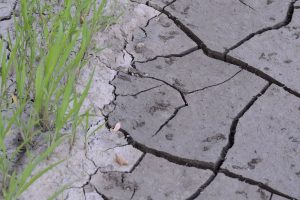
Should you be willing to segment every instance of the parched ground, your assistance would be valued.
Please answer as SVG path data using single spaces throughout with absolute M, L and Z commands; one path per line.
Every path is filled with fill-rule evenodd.
M 47 163 L 68 156 L 67 161 L 45 175 L 25 193 L 23 199 L 45 199 L 64 184 L 72 184 L 61 197 L 62 199 L 147 200 L 222 200 L 226 199 L 239 200 L 271 200 L 300 199 L 300 0 L 173 0 L 133 1 L 119 0 L 119 5 L 124 12 L 120 21 L 97 35 L 95 41 L 99 47 L 107 47 L 102 53 L 92 54 L 90 61 L 78 84 L 84 83 L 93 66 L 96 66 L 95 79 L 86 104 L 93 107 L 95 113 L 99 115 L 91 123 L 90 131 L 107 120 L 107 126 L 88 138 L 87 146 L 84 146 L 84 132 L 78 134 L 78 139 L 70 155 L 63 144 Z M 122 125 L 118 132 L 110 131 L 118 123 Z M 7 21 L 0 18 L 0 27 Z

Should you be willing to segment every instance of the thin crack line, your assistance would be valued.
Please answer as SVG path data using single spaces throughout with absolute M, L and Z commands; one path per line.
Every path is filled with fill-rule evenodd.
M 178 112 L 183 108 L 188 106 L 189 105 L 186 104 L 182 105 L 178 107 L 176 107 L 172 115 L 161 125 L 158 129 L 151 137 L 153 137 L 157 135 L 172 119 L 177 116 Z
M 10 20 L 14 14 L 16 8 L 18 3 L 18 0 L 16 0 L 14 3 L 12 8 L 9 14 L 0 18 L 0 22 Z
M 85 187 L 86 186 L 90 184 L 96 192 L 98 194 L 105 200 L 110 200 L 110 199 L 100 192 L 96 187 L 96 186 L 90 183 L 92 179 L 92 177 L 98 173 L 100 171 L 102 173 L 109 173 L 107 172 L 103 172 L 100 170 L 104 167 L 99 167 L 91 174 L 89 174 L 89 178 L 88 179 L 82 186 L 78 187 L 71 187 L 74 188 L 82 188 L 83 190 L 83 192 L 86 199 L 86 197 L 85 192 L 86 194 Z M 124 172 L 120 172 L 118 173 L 122 173 Z
M 151 23 L 149 22 L 156 18 L 160 16 L 161 15 L 162 15 L 161 11 L 158 15 L 156 15 L 149 19 L 144 27 L 145 28 Z M 162 8 L 163 10 L 175 2 L 177 0 L 174 0 L 172 1 L 167 4 Z
M 243 71 L 243 69 L 241 69 L 227 79 L 221 82 L 211 85 L 198 89 L 191 91 L 187 92 L 183 92 L 188 95 L 189 94 L 195 93 L 196 92 L 205 90 L 209 88 L 218 86 L 223 84 L 229 81 L 239 74 L 239 73 Z
M 185 105 L 188 105 L 187 101 L 184 94 L 180 89 L 169 83 L 165 81 L 155 77 L 149 76 L 144 75 L 135 68 L 133 68 L 134 70 L 129 73 L 131 73 L 138 76 L 138 77 L 143 78 L 153 79 L 154 80 L 159 81 L 172 88 L 177 91 L 180 95 Z
M 179 57 L 183 57 L 192 53 L 200 49 L 198 48 L 200 47 L 196 46 L 194 47 L 193 47 L 182 52 L 177 54 L 161 55 L 157 55 L 157 56 L 150 58 L 146 60 L 140 61 L 135 61 L 135 63 L 145 63 L 156 60 L 156 59 L 160 58 L 164 58 Z
M 133 192 L 130 198 L 130 200 L 132 200 L 136 192 L 136 188 L 134 186 L 133 191 Z
M 107 68 L 117 73 L 118 72 L 120 72 L 118 70 L 114 69 L 110 66 L 108 66 L 110 65 L 101 60 L 102 59 L 98 56 L 95 56 L 96 59 Z
M 124 97 L 129 96 L 134 96 L 135 97 L 142 93 L 147 92 L 154 89 L 158 88 L 164 85 L 165 84 L 161 84 L 159 85 L 146 89 L 133 94 L 118 94 L 118 96 L 124 96 L 122 97 L 126 96 Z
M 125 43 L 124 41 L 124 45 L 123 49 L 131 58 L 131 66 L 134 62 L 134 58 L 133 54 L 128 51 L 127 49 L 128 41 L 125 39 L 124 38 Z
M 102 151 L 102 152 L 106 152 L 114 149 L 124 147 L 129 145 L 127 144 L 121 144 L 123 145 L 119 145 L 112 147 L 108 148 Z
M 161 12 L 174 22 L 176 26 L 182 30 L 188 37 L 196 43 L 206 56 L 218 60 L 237 66 L 249 72 L 254 74 L 259 77 L 278 86 L 283 88 L 286 91 L 300 98 L 300 93 L 288 87 L 284 84 L 269 75 L 262 71 L 254 67 L 249 65 L 243 61 L 231 56 L 225 54 L 220 52 L 209 49 L 199 37 L 186 26 L 177 18 L 171 14 L 171 13 L 166 10 L 162 10 L 162 8 L 148 1 L 146 5 L 155 9 Z M 293 0 L 296 1 L 298 0 Z
M 90 182 L 93 176 L 97 174 L 98 172 L 102 167 L 100 167 L 96 168 L 96 170 L 91 174 L 89 174 L 89 177 L 86 183 L 85 183 L 80 187 L 84 187 L 87 186 Z
M 104 200 L 111 200 L 99 191 L 98 190 L 94 185 L 93 187 L 97 194 L 99 194 L 103 199 Z
M 223 148 L 220 155 L 218 160 L 217 161 L 214 168 L 215 168 L 214 171 L 217 172 L 220 168 L 226 159 L 227 154 L 229 150 L 233 147 L 235 141 L 235 137 L 237 126 L 239 122 L 239 121 L 244 115 L 254 104 L 268 89 L 271 85 L 273 83 L 267 83 L 260 92 L 250 100 L 247 104 L 237 115 L 233 120 L 230 128 L 230 132 L 228 137 L 228 141 L 226 145 Z
M 177 91 L 180 95 L 184 103 L 184 104 L 188 105 L 187 101 L 184 94 L 183 93 L 180 89 L 173 85 L 161 79 L 155 77 L 143 75 L 139 70 L 135 68 L 134 63 L 136 61 L 133 61 L 132 66 L 132 68 L 130 68 L 129 67 L 128 72 L 122 72 L 125 73 L 131 76 L 136 76 L 140 78 L 150 79 L 158 81 L 164 83 L 160 86 L 157 87 L 160 87 L 164 85 L 168 86 Z M 116 86 L 110 83 L 115 89 L 113 92 L 115 98 L 114 99 L 112 102 L 114 102 L 116 100 L 117 96 L 121 96 L 123 95 L 116 94 Z M 119 72 L 118 70 L 117 73 L 115 77 L 116 78 Z M 113 82 L 114 78 L 112 81 L 109 82 Z M 152 89 L 151 87 L 150 89 Z M 107 113 L 106 115 L 108 115 Z
M 94 160 L 90 158 L 87 154 L 88 154 L 87 151 L 86 151 L 84 155 L 85 155 L 86 159 L 90 161 L 94 166 L 94 167 L 98 167 L 97 166 Z
M 85 186 L 89 185 L 91 180 L 93 176 L 97 174 L 98 172 L 102 167 L 100 167 L 96 168 L 96 169 L 91 175 L 90 173 L 88 179 L 82 186 L 78 187 L 71 187 L 74 188 L 82 188 L 83 189 L 84 197 L 85 195 Z
M 129 69 L 127 73 L 129 75 L 135 75 L 141 78 L 146 78 L 151 79 L 162 82 L 164 84 L 176 90 L 180 95 L 185 105 L 188 105 L 187 101 L 184 94 L 180 89 L 165 81 L 157 78 L 155 77 L 148 76 L 144 75 L 136 68 L 135 63 L 136 63 L 135 58 L 132 54 L 130 54 L 132 59 L 131 64 L 132 67 L 130 68 Z M 127 52 L 126 46 L 127 44 L 124 46 L 124 50 Z M 114 94 L 117 95 L 115 92 L 114 90 Z M 117 88 L 114 85 L 115 89 Z
M 150 20 L 151 21 L 157 17 L 161 15 L 161 13 L 158 13 L 160 14 L 155 15 L 147 20 L 146 25 L 145 23 L 144 28 L 145 28 L 150 24 Z M 138 4 L 142 4 L 142 3 L 135 0 L 130 0 L 130 2 L 137 3 Z M 147 38 L 147 36 L 146 31 L 143 30 L 145 29 L 142 29 L 144 32 Z M 141 28 L 140 26 L 139 28 Z
M 172 1 L 166 4 L 162 9 L 164 10 L 171 5 L 177 1 L 178 0 L 172 0 Z
M 142 161 L 145 157 L 146 155 L 146 154 L 144 151 L 143 153 L 133 166 L 128 173 L 132 173 Z
M 254 8 L 247 4 L 242 0 L 239 0 L 239 2 L 253 10 L 256 10 Z
M 143 27 L 145 28 L 149 25 L 152 20 L 160 16 L 162 13 L 160 12 L 159 14 L 154 16 L 147 21 L 145 26 Z M 168 3 L 162 8 L 163 10 L 167 8 L 169 6 L 175 2 L 176 2 L 176 0 L 172 0 L 172 1 Z
M 217 175 L 216 173 L 213 173 L 206 182 L 199 187 L 192 195 L 185 199 L 188 200 L 193 200 L 199 196 L 206 188 L 207 187 L 213 182 Z
M 147 34 L 146 30 L 142 27 L 139 26 L 138 28 L 144 33 L 145 37 L 146 38 L 147 38 Z
M 144 28 L 148 27 L 148 26 L 152 20 L 156 18 L 161 15 L 161 13 L 152 17 L 148 20 L 147 21 L 144 27 Z
M 294 5 L 296 1 L 292 1 L 289 5 L 287 13 L 285 19 L 278 23 L 272 26 L 263 28 L 255 32 L 250 34 L 240 41 L 236 43 L 236 44 L 229 48 L 225 50 L 224 55 L 225 53 L 225 56 L 231 51 L 234 49 L 235 49 L 251 39 L 257 35 L 263 34 L 265 32 L 272 30 L 277 30 L 287 25 L 292 21 L 292 17 L 294 12 L 295 7 Z
M 165 85 L 170 87 L 178 92 L 181 97 L 182 100 L 187 107 L 188 104 L 184 94 L 183 93 L 180 89 L 165 81 L 157 78 L 155 77 L 148 76 L 142 75 L 142 73 L 137 70 L 138 69 L 131 67 L 133 68 L 129 68 L 129 71 L 125 74 L 132 75 L 130 76 L 134 75 L 140 78 L 143 78 L 155 80 L 164 83 L 153 88 L 150 88 L 145 91 L 138 92 L 140 93 L 148 91 L 155 88 L 160 87 Z M 114 88 L 113 95 L 114 93 L 114 100 L 112 102 L 114 103 L 117 97 L 119 96 L 123 96 L 116 93 L 116 86 L 110 83 Z M 111 113 L 107 113 L 109 114 L 103 115 L 107 116 Z M 119 72 L 118 71 L 116 76 L 117 76 Z M 133 64 L 134 66 L 134 62 L 133 60 Z M 111 83 L 113 81 L 112 79 Z M 124 96 L 129 96 L 127 95 L 126 95 Z
M 86 200 L 86 192 L 84 187 L 82 187 L 83 194 L 84 196 L 84 200 Z

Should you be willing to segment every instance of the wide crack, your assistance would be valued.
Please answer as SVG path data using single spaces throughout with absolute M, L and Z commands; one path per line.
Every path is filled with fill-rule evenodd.
M 219 157 L 218 161 L 216 162 L 214 171 L 218 171 L 224 162 L 226 158 L 228 151 L 232 148 L 234 144 L 236 131 L 239 121 L 244 115 L 254 104 L 258 99 L 260 97 L 264 94 L 271 85 L 273 83 L 269 83 L 265 85 L 265 86 L 257 95 L 252 98 L 249 102 L 237 115 L 233 120 L 230 128 L 230 132 L 228 137 L 228 141 L 227 143 L 223 148 Z
M 238 114 L 233 120 L 230 130 L 228 142 L 226 146 L 224 147 L 218 160 L 216 163 L 207 162 L 198 160 L 189 159 L 172 155 L 172 154 L 149 147 L 133 139 L 129 132 L 121 128 L 119 131 L 123 133 L 129 145 L 143 152 L 143 154 L 137 162 L 133 170 L 137 167 L 147 153 L 167 160 L 172 163 L 188 167 L 194 167 L 198 169 L 209 170 L 213 172 L 213 173 L 206 182 L 199 187 L 196 192 L 191 195 L 188 200 L 194 199 L 199 196 L 202 191 L 214 180 L 218 173 L 221 173 L 228 177 L 242 181 L 251 185 L 256 186 L 273 194 L 292 200 L 296 200 L 296 199 L 263 183 L 243 176 L 222 168 L 221 167 L 229 150 L 234 144 L 234 138 L 236 131 L 236 129 L 239 119 L 248 111 L 258 98 L 264 94 L 271 84 L 274 84 L 282 88 L 288 92 L 298 97 L 300 97 L 299 93 L 289 88 L 280 82 L 256 68 L 248 65 L 248 64 L 240 60 L 226 54 L 211 50 L 190 30 L 175 17 L 171 15 L 168 11 L 157 6 L 148 1 L 145 4 L 157 10 L 166 15 L 188 36 L 198 45 L 192 50 L 202 49 L 205 55 L 211 58 L 223 61 L 237 66 L 258 76 L 263 79 L 268 81 L 268 84 L 254 97 L 250 101 Z M 187 106 L 187 103 L 185 99 L 185 94 L 177 88 L 163 80 L 153 77 L 142 75 L 135 67 L 135 62 L 132 54 L 132 68 L 130 68 L 128 74 L 131 75 L 137 75 L 141 78 L 148 78 L 162 82 L 162 83 L 171 87 L 179 92 L 186 105 L 182 106 L 183 107 Z M 224 81 L 192 92 L 196 92 L 204 89 L 222 84 L 230 80 L 242 71 L 242 69 Z M 177 112 L 163 124 L 166 124 L 175 117 L 179 110 L 179 106 Z M 114 103 L 118 95 L 115 92 L 116 87 L 113 84 L 115 99 L 114 97 Z M 276 26 L 284 26 L 282 23 L 290 23 L 286 19 L 285 22 L 280 22 L 282 24 Z M 106 123 L 107 128 L 112 128 L 110 124 Z M 107 122 L 110 113 L 105 116 Z M 293 5 L 291 2 L 290 8 L 295 9 Z M 151 58 L 154 60 L 159 57 L 165 57 L 163 56 L 158 56 L 155 58 Z M 148 90 L 140 92 L 146 92 L 154 88 L 149 88 Z M 291 15 L 291 19 L 293 14 L 290 10 Z M 126 44 L 124 49 L 126 52 Z M 175 56 L 174 55 L 165 55 L 168 56 Z M 150 60 L 144 61 L 145 62 L 152 61 Z M 161 130 L 164 125 L 162 125 Z M 296 0 L 292 2 L 298 1 Z
M 191 195 L 188 199 L 189 200 L 190 200 L 194 199 L 200 195 L 202 191 L 212 183 L 216 177 L 220 169 L 226 158 L 228 151 L 233 147 L 235 138 L 236 130 L 239 121 L 250 108 L 251 108 L 258 98 L 262 96 L 267 90 L 271 85 L 271 83 L 268 83 L 257 95 L 252 98 L 249 102 L 237 115 L 233 120 L 232 125 L 231 123 L 230 131 L 227 144 L 224 146 L 219 157 L 219 158 L 214 165 L 213 174 L 207 181 L 196 190 L 196 192 Z
M 230 170 L 221 169 L 220 167 L 224 160 L 229 149 L 232 147 L 234 139 L 233 138 L 235 132 L 233 131 L 236 127 L 239 118 L 243 116 L 247 110 L 249 110 L 256 100 L 270 87 L 271 83 L 268 83 L 262 90 L 259 94 L 252 98 L 251 100 L 245 107 L 237 116 L 233 122 L 229 138 L 229 143 L 224 147 L 227 151 L 223 150 L 219 159 L 216 163 L 208 162 L 197 160 L 189 159 L 173 155 L 172 154 L 149 147 L 139 142 L 134 140 L 130 134 L 125 130 L 121 128 L 119 131 L 123 133 L 129 145 L 137 149 L 145 154 L 148 153 L 157 157 L 165 159 L 172 163 L 183 166 L 189 167 L 193 167 L 199 169 L 212 171 L 213 173 L 209 179 L 205 183 L 199 187 L 195 193 L 190 196 L 188 200 L 194 199 L 196 197 L 214 180 L 218 173 L 222 173 L 227 176 L 231 178 L 242 180 L 250 185 L 254 185 L 260 188 L 282 197 L 293 200 L 296 200 L 296 198 L 292 197 L 269 186 L 260 182 L 240 175 L 229 171 Z M 108 129 L 111 129 L 112 127 L 108 122 L 106 125 Z M 105 116 L 107 122 L 108 120 L 109 114 Z M 136 166 L 141 162 L 137 161 L 138 164 Z M 143 78 L 149 78 L 148 76 Z
M 300 98 L 300 93 L 288 87 L 284 84 L 271 76 L 260 70 L 254 67 L 239 59 L 221 52 L 215 51 L 207 47 L 205 43 L 192 31 L 185 25 L 176 17 L 174 16 L 168 11 L 154 4 L 149 1 L 148 1 L 144 4 L 164 14 L 179 28 L 193 41 L 197 44 L 199 49 L 202 49 L 203 53 L 207 56 L 211 58 L 225 62 L 239 67 L 259 77 L 280 87 L 281 87 L 286 91 L 295 96 Z M 298 1 L 299 0 L 295 0 L 291 3 Z
M 199 195 L 214 179 L 218 173 L 222 173 L 228 177 L 239 180 L 252 185 L 256 186 L 269 192 L 286 198 L 292 200 L 297 200 L 297 199 L 286 194 L 271 187 L 266 184 L 260 182 L 243 176 L 230 171 L 229 170 L 220 168 L 221 169 L 216 170 L 216 163 L 209 162 L 197 160 L 189 159 L 173 155 L 169 153 L 152 148 L 134 140 L 130 134 L 124 129 L 118 130 L 123 133 L 128 143 L 128 144 L 142 152 L 150 154 L 160 158 L 167 160 L 172 163 L 183 166 L 188 167 L 193 167 L 199 169 L 205 170 L 209 170 L 213 172 L 213 175 L 202 185 L 200 187 L 191 197 L 194 197 L 189 199 L 193 199 Z M 112 128 L 108 123 L 107 126 L 108 128 Z
M 290 200 L 300 200 L 296 198 L 295 198 L 277 190 L 271 187 L 267 184 L 251 179 L 238 174 L 232 172 L 226 169 L 222 169 L 222 168 L 217 172 L 220 173 L 221 173 L 228 177 L 239 180 L 240 181 L 246 183 L 250 185 L 257 186 L 260 188 L 265 190 L 273 194 L 275 194 L 279 196 L 283 197 Z

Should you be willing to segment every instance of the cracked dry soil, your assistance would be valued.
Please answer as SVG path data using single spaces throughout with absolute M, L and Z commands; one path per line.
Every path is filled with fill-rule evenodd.
M 176 0 L 174 1 L 133 1 L 138 4 L 144 4 L 160 12 L 156 17 L 152 18 L 136 32 L 132 40 L 124 48 L 132 58 L 131 67 L 127 73 L 119 71 L 111 83 L 115 88 L 115 99 L 111 110 L 107 116 L 109 127 L 113 127 L 117 122 L 121 122 L 122 126 L 121 132 L 126 136 L 128 143 L 145 154 L 136 169 L 130 174 L 113 174 L 122 178 L 124 184 L 128 181 L 137 185 L 128 194 L 128 198 L 135 199 L 300 199 L 300 180 L 297 174 L 300 166 L 299 151 L 300 117 L 299 106 L 300 102 L 299 63 L 297 56 L 300 47 L 297 32 L 299 28 L 300 14 L 295 8 L 296 1 L 190 1 Z M 99 179 L 99 190 L 110 199 L 120 199 L 126 189 L 119 186 L 105 190 L 108 175 L 99 173 L 95 176 Z M 171 166 L 165 169 L 167 162 Z
M 115 25 L 97 36 L 101 45 L 110 42 L 114 44 L 100 55 L 94 55 L 91 66 L 100 66 L 96 74 L 96 81 L 87 102 L 104 115 L 91 124 L 91 129 L 98 123 L 107 120 L 107 127 L 89 139 L 88 147 L 85 151 L 82 144 L 77 145 L 69 162 L 58 170 L 61 176 L 67 179 L 77 174 L 79 181 L 64 193 L 63 199 L 146 200 L 193 200 L 254 199 L 269 200 L 300 199 L 300 32 L 300 3 L 296 0 L 205 0 L 201 1 L 189 0 L 133 0 L 119 2 L 127 7 L 121 25 Z M 119 166 L 114 161 L 114 154 L 119 154 L 128 160 L 129 166 Z M 108 131 L 120 121 L 122 126 L 118 134 L 113 134 Z M 34 192 L 28 191 L 26 199 L 34 199 Z M 75 172 L 68 176 L 61 174 L 71 169 Z M 34 186 L 42 193 L 47 187 Z M 38 183 L 48 184 L 52 181 L 42 180 Z M 58 181 L 50 187 L 60 185 Z

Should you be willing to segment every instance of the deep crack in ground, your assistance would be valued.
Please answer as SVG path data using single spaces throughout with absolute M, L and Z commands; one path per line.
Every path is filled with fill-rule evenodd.
M 241 60 L 221 52 L 215 51 L 211 49 L 192 31 L 176 17 L 172 15 L 169 11 L 165 10 L 149 1 L 148 2 L 147 0 L 146 5 L 164 14 L 170 19 L 173 21 L 175 25 L 179 28 L 192 40 L 197 44 L 200 49 L 202 49 L 203 53 L 209 57 L 215 59 L 232 64 L 252 73 L 259 77 L 280 87 L 281 87 L 288 92 L 300 98 L 300 93 L 288 87 L 283 83 L 277 80 L 271 76 L 260 70 L 259 69 L 249 65 L 245 62 Z M 291 14 L 293 14 L 294 7 L 293 4 L 299 0 L 294 0 L 290 9 L 288 10 L 292 10 Z M 290 16 L 289 12 L 286 16 Z
M 256 100 L 264 94 L 272 84 L 274 84 L 282 88 L 289 93 L 299 98 L 300 94 L 296 91 L 288 87 L 283 83 L 255 67 L 251 66 L 239 59 L 228 55 L 229 51 L 238 47 L 255 36 L 270 30 L 279 29 L 289 24 L 292 20 L 294 9 L 298 8 L 294 5 L 297 0 L 290 2 L 286 17 L 283 21 L 276 24 L 274 26 L 261 29 L 254 33 L 252 33 L 232 47 L 227 50 L 223 53 L 212 50 L 206 46 L 200 38 L 195 34 L 177 18 L 163 8 L 161 8 L 149 1 L 145 4 L 157 10 L 162 14 L 164 14 L 192 40 L 198 45 L 179 54 L 159 55 L 144 61 L 135 61 L 134 56 L 128 52 L 132 58 L 132 67 L 135 68 L 135 63 L 146 63 L 160 58 L 183 57 L 201 48 L 203 52 L 208 57 L 240 67 L 240 70 L 225 80 L 215 84 L 187 92 L 184 92 L 166 81 L 152 76 L 148 76 L 143 74 L 134 68 L 132 73 L 127 73 L 130 75 L 137 75 L 141 78 L 152 79 L 160 82 L 176 90 L 181 96 L 185 104 L 175 108 L 174 112 L 159 128 L 152 136 L 156 135 L 177 115 L 180 110 L 188 105 L 185 95 L 193 93 L 221 85 L 229 81 L 242 72 L 242 70 L 246 70 L 268 82 L 258 94 L 254 96 L 242 110 L 233 118 L 227 142 L 220 154 L 219 158 L 215 163 L 202 161 L 195 159 L 189 159 L 171 154 L 148 146 L 135 140 L 128 131 L 122 128 L 119 130 L 123 133 L 127 140 L 129 145 L 143 152 L 142 156 L 135 165 L 136 168 L 143 159 L 147 153 L 167 160 L 172 163 L 179 165 L 212 171 L 212 174 L 207 181 L 198 188 L 191 196 L 187 198 L 189 200 L 197 198 L 214 180 L 219 173 L 223 174 L 228 177 L 256 186 L 266 191 L 270 192 L 271 196 L 274 194 L 285 198 L 294 200 L 295 198 L 268 185 L 259 181 L 237 174 L 221 167 L 226 158 L 228 151 L 233 147 L 235 138 L 236 130 L 239 121 L 250 108 L 255 104 Z M 119 95 L 115 94 L 115 103 L 117 96 L 135 96 L 147 92 L 163 85 L 158 85 L 133 94 L 123 95 Z M 114 125 L 107 123 L 108 128 Z M 108 120 L 110 113 L 105 117 Z M 133 198 L 136 191 L 135 190 L 131 198 Z M 146 37 L 148 36 L 145 30 L 144 30 Z M 124 49 L 126 52 L 126 44 Z M 147 27 L 150 20 L 148 20 Z M 176 1 L 172 1 L 173 4 Z M 115 88 L 117 87 L 112 84 Z

